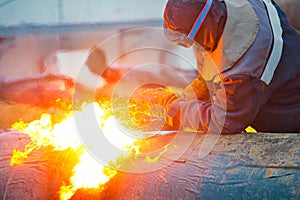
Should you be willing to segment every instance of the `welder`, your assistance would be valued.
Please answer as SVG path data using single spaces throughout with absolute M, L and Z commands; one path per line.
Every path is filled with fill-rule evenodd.
M 206 131 L 219 131 L 216 127 L 221 126 L 221 133 L 239 133 L 249 126 L 261 132 L 300 132 L 300 33 L 290 25 L 286 15 L 273 0 L 169 0 L 166 5 L 164 13 L 165 36 L 172 42 L 181 46 L 195 48 L 199 75 L 191 85 L 179 96 L 167 95 L 165 99 L 159 101 L 166 109 L 168 123 L 173 126 Z M 190 90 L 194 91 L 195 98 L 189 98 Z

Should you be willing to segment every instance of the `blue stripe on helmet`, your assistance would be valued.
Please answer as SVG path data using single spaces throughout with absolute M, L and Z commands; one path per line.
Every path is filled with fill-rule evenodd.
M 189 34 L 188 35 L 189 38 L 194 39 L 194 38 L 196 34 L 200 28 L 208 13 L 211 7 L 212 3 L 213 0 L 207 0 L 207 1 L 204 7 L 200 13 L 191 30 Z

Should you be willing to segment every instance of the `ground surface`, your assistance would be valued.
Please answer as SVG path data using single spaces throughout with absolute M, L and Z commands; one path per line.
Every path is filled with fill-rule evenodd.
M 161 155 L 157 162 L 152 163 L 149 169 L 154 169 L 158 166 L 164 166 L 157 170 L 150 170 L 146 173 L 119 173 L 106 184 L 104 190 L 78 190 L 72 199 L 193 199 L 197 198 L 239 199 L 300 199 L 300 194 L 299 190 L 300 184 L 300 134 L 277 134 L 265 133 L 226 135 L 221 136 L 211 152 L 203 158 L 199 158 L 199 151 L 205 136 L 200 134 L 194 135 L 190 133 L 182 134 L 175 133 L 167 136 L 157 136 L 150 138 L 144 147 L 144 151 L 149 152 L 159 144 L 167 143 L 177 137 L 181 137 L 180 141 L 193 139 L 192 143 L 184 154 L 176 159 L 172 158 L 184 143 L 178 141 L 176 149 L 169 146 L 167 151 Z M 0 168 L 0 198 L 5 199 L 57 199 L 60 186 L 69 179 L 70 172 L 76 161 L 76 156 L 70 151 L 55 151 L 50 148 L 43 148 L 33 151 L 22 165 L 9 166 L 9 163 L 13 148 L 22 149 L 29 141 L 28 137 L 18 132 L 9 130 L 0 132 L 1 151 Z M 163 151 L 163 147 L 157 151 Z

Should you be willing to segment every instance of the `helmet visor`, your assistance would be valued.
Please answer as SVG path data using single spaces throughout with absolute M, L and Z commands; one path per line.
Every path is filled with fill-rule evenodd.
M 178 31 L 168 29 L 164 23 L 164 32 L 167 39 L 171 42 L 177 45 L 184 46 L 182 47 L 188 48 L 193 45 L 194 41 L 186 35 L 185 34 Z

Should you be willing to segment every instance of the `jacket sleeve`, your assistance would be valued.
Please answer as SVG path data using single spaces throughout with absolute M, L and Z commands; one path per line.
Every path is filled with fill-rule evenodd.
M 209 90 L 204 79 L 200 76 L 198 76 L 198 77 L 194 79 L 192 83 L 187 86 L 182 92 L 181 95 L 181 99 L 183 99 L 185 101 L 194 100 L 196 99 L 201 100 L 205 102 L 210 102 L 210 95 Z
M 255 117 L 261 108 L 266 102 L 270 96 L 270 90 L 262 81 L 254 77 L 246 75 L 233 75 L 223 79 L 222 84 L 218 84 L 219 87 L 215 87 L 213 92 L 215 95 L 212 102 L 205 102 L 200 100 L 184 101 L 180 101 L 173 104 L 168 108 L 168 116 L 177 128 L 179 123 L 182 128 L 188 128 L 194 130 L 200 130 L 206 132 L 210 131 L 217 133 L 238 133 L 242 131 L 254 121 Z

